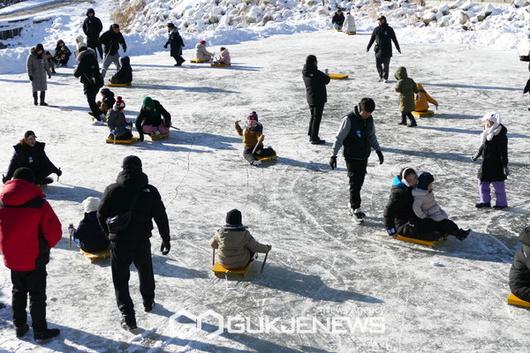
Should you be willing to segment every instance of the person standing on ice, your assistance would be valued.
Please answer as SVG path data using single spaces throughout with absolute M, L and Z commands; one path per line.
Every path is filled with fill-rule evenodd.
M 121 324 L 124 329 L 133 330 L 137 328 L 134 307 L 129 291 L 130 266 L 133 261 L 138 271 L 140 291 L 143 299 L 143 304 L 145 312 L 151 312 L 154 306 L 155 292 L 155 285 L 151 253 L 151 244 L 150 239 L 153 228 L 152 219 L 156 222 L 162 241 L 160 250 L 163 255 L 167 255 L 170 250 L 170 232 L 168 219 L 165 208 L 158 190 L 148 183 L 148 176 L 142 172 L 142 162 L 138 156 L 128 156 L 123 159 L 122 170 L 119 174 L 115 183 L 110 185 L 105 189 L 98 211 L 98 220 L 110 240 L 111 258 L 111 269 L 117 304 L 122 316 Z
M 74 71 L 74 75 L 76 78 L 80 78 L 80 82 L 83 83 L 84 93 L 91 111 L 91 114 L 97 122 L 101 124 L 105 116 L 101 111 L 96 102 L 96 97 L 100 88 L 104 85 L 104 81 L 99 71 L 99 65 L 97 59 L 97 55 L 95 51 L 87 47 L 85 43 L 80 43 L 78 50 L 79 53 L 77 57 L 78 65 Z
M 13 175 L 14 179 L 6 183 L 0 194 L 0 251 L 3 255 L 5 266 L 11 270 L 13 323 L 16 331 L 16 337 L 21 338 L 29 331 L 26 308 L 29 293 L 30 311 L 32 319 L 33 336 L 35 340 L 46 340 L 60 335 L 60 329 L 48 329 L 46 317 L 46 266 L 49 262 L 50 250 L 60 241 L 62 234 L 61 223 L 39 187 L 35 183 L 35 175 L 31 169 L 23 167 L 16 170 Z
M 179 33 L 178 29 L 176 27 L 173 23 L 168 23 L 167 26 L 169 36 L 168 40 L 164 46 L 164 48 L 170 47 L 170 56 L 174 58 L 176 62 L 175 66 L 180 66 L 186 61 L 182 56 L 182 49 L 185 45 L 183 40 Z
M 119 71 L 121 67 L 119 52 L 120 44 L 124 52 L 128 51 L 127 50 L 127 46 L 124 38 L 120 30 L 120 26 L 117 24 L 112 24 L 109 28 L 109 30 L 103 33 L 99 39 L 99 41 L 103 46 L 104 57 L 103 62 L 103 66 L 101 72 L 101 74 L 104 78 L 109 67 L 111 63 L 115 64 L 117 71 Z
M 308 134 L 310 138 L 310 143 L 316 145 L 325 144 L 325 140 L 320 139 L 319 134 L 320 125 L 325 104 L 327 101 L 327 92 L 326 85 L 329 84 L 330 80 L 329 76 L 318 69 L 316 55 L 308 55 L 302 72 L 304 82 L 306 89 L 306 98 L 310 109 L 311 115 L 309 126 Z
M 45 152 L 45 143 L 38 142 L 34 132 L 30 130 L 26 131 L 22 140 L 17 145 L 13 146 L 15 151 L 8 167 L 7 175 L 3 177 L 3 182 L 4 184 L 12 178 L 16 170 L 23 167 L 31 169 L 34 175 L 36 184 L 41 185 L 51 184 L 52 180 L 49 176 L 52 172 L 60 176 L 62 175 L 62 171 L 51 162 Z
M 398 125 L 407 125 L 407 116 L 410 121 L 409 127 L 416 127 L 417 125 L 416 121 L 412 113 L 415 108 L 415 94 L 419 92 L 416 84 L 414 80 L 408 76 L 407 71 L 405 67 L 399 67 L 395 74 L 395 77 L 398 81 L 395 89 L 400 95 L 400 106 L 401 120 Z
M 372 113 L 375 109 L 375 102 L 370 98 L 363 98 L 353 111 L 343 118 L 333 146 L 333 154 L 329 162 L 331 169 L 337 168 L 337 155 L 342 146 L 345 160 L 348 172 L 350 197 L 349 208 L 351 214 L 356 222 L 360 223 L 364 220 L 365 216 L 361 209 L 361 196 L 360 194 L 365 178 L 368 160 L 372 148 L 375 150 L 379 159 L 379 164 L 383 164 L 384 158 L 376 136 L 374 123 Z
M 103 52 L 99 38 L 101 32 L 103 28 L 101 20 L 95 16 L 95 12 L 93 8 L 89 8 L 86 13 L 86 18 L 83 23 L 83 31 L 87 37 L 86 42 L 88 47 L 94 50 L 94 52 L 98 51 L 100 56 L 103 60 Z
M 491 208 L 491 203 L 490 184 L 495 189 L 496 199 L 496 204 L 494 208 L 499 210 L 508 207 L 507 198 L 505 188 L 505 181 L 509 175 L 508 160 L 508 145 L 507 130 L 505 126 L 501 124 L 501 119 L 499 113 L 493 112 L 485 115 L 482 119 L 484 123 L 484 129 L 481 135 L 481 144 L 477 154 L 471 159 L 475 161 L 482 156 L 483 158 L 481 166 L 478 173 L 479 182 L 480 202 L 476 204 L 476 208 Z
M 27 59 L 27 73 L 32 86 L 34 105 L 38 105 L 38 93 L 40 90 L 40 106 L 45 106 L 49 105 L 45 101 L 45 93 L 47 89 L 47 78 L 51 78 L 51 70 L 47 59 L 45 56 L 45 52 L 42 44 L 37 44 L 33 49 L 32 47 Z
M 392 56 L 392 41 L 400 54 L 402 53 L 393 28 L 388 25 L 385 16 L 380 16 L 378 19 L 379 25 L 374 29 L 367 47 L 367 53 L 375 42 L 376 43 L 375 50 L 376 66 L 379 76 L 379 82 L 388 82 L 390 61 Z
M 526 227 L 520 234 L 519 239 L 522 243 L 521 247 L 519 248 L 514 257 L 514 261 L 510 269 L 509 276 L 509 285 L 512 293 L 519 298 L 530 303 L 530 227 Z
M 356 27 L 355 20 L 353 16 L 350 11 L 348 11 L 343 25 L 343 32 L 350 35 L 355 35 L 356 33 Z

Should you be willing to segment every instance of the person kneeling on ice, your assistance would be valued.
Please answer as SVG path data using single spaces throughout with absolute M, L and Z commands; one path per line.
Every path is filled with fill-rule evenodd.
M 118 96 L 115 104 L 113 109 L 108 113 L 107 123 L 110 130 L 109 138 L 115 140 L 129 140 L 133 137 L 130 129 L 128 128 L 130 125 L 127 121 L 125 116 L 124 111 L 126 105 L 121 96 Z
M 133 77 L 132 68 L 130 63 L 130 59 L 128 56 L 124 56 L 119 59 L 120 61 L 121 67 L 117 73 L 111 77 L 110 82 L 113 84 L 131 84 L 133 79 Z
M 3 176 L 3 183 L 5 183 L 13 177 L 15 170 L 22 167 L 26 167 L 32 170 L 35 176 L 36 184 L 41 185 L 49 184 L 54 181 L 48 176 L 53 172 L 58 176 L 62 176 L 62 171 L 53 164 L 49 159 L 44 150 L 46 144 L 38 141 L 37 143 L 35 133 L 30 130 L 25 132 L 24 137 L 17 145 L 13 146 L 15 151 L 8 168 L 7 175 Z
M 136 128 L 140 135 L 139 140 L 144 141 L 144 133 L 150 135 L 165 135 L 169 134 L 169 129 L 171 126 L 171 114 L 165 110 L 158 100 L 154 100 L 150 97 L 144 97 L 141 109 L 135 123 Z
M 97 213 L 100 202 L 100 199 L 96 197 L 87 197 L 82 203 L 84 210 L 84 218 L 80 221 L 79 225 L 73 234 L 74 239 L 78 241 L 80 249 L 88 253 L 92 253 L 93 254 L 105 250 L 109 248 L 110 243 L 101 226 L 98 221 Z
M 206 47 L 207 44 L 205 40 L 200 40 L 196 45 L 196 59 L 200 62 L 208 62 L 213 58 L 214 54 L 208 51 Z
M 26 308 L 29 294 L 30 310 L 32 321 L 33 335 L 35 340 L 47 340 L 60 334 L 60 330 L 55 328 L 48 328 L 46 317 L 46 267 L 50 258 L 50 250 L 60 241 L 62 233 L 59 219 L 46 199 L 41 189 L 35 185 L 35 176 L 31 169 L 22 167 L 16 170 L 13 175 L 14 179 L 6 183 L 0 194 L 0 251 L 3 255 L 5 266 L 11 270 L 13 323 L 16 330 L 16 337 L 21 338 L 29 331 Z
M 216 64 L 220 64 L 230 66 L 231 64 L 231 57 L 229 51 L 225 47 L 221 47 L 220 49 L 220 53 L 216 54 L 214 57 L 213 62 Z
M 415 107 L 414 111 L 419 112 L 427 112 L 429 109 L 429 103 L 434 104 L 437 110 L 439 104 L 438 103 L 435 99 L 430 96 L 424 88 L 422 84 L 418 83 L 417 82 L 416 87 L 418 92 L 417 93 L 415 97 Z
M 247 117 L 247 124 L 243 130 L 239 124 L 241 120 L 235 121 L 235 127 L 238 134 L 243 137 L 244 149 L 243 156 L 251 165 L 258 166 L 261 164 L 260 157 L 267 157 L 276 155 L 276 152 L 270 147 L 264 148 L 263 143 L 264 137 L 262 124 L 258 122 L 258 117 L 257 113 L 253 111 Z
M 505 186 L 505 181 L 509 175 L 508 160 L 508 145 L 507 130 L 505 126 L 501 124 L 501 120 L 500 116 L 496 111 L 485 115 L 482 119 L 484 122 L 484 130 L 481 135 L 481 145 L 477 153 L 471 160 L 476 161 L 479 157 L 483 157 L 482 163 L 478 173 L 480 197 L 480 202 L 476 204 L 476 208 L 491 208 L 490 184 L 493 184 L 496 196 L 496 204 L 494 208 L 499 210 L 508 207 Z
M 343 152 L 348 172 L 350 197 L 349 207 L 350 213 L 358 223 L 362 222 L 365 216 L 361 209 L 361 190 L 364 183 L 368 161 L 372 148 L 375 150 L 379 159 L 379 164 L 383 164 L 384 158 L 375 133 L 375 128 L 372 113 L 375 109 L 375 102 L 370 98 L 363 98 L 353 111 L 343 118 L 333 146 L 333 153 L 329 163 L 332 170 L 337 167 L 337 155 L 340 149 L 344 146 Z
M 102 113 L 105 115 L 113 108 L 116 101 L 115 96 L 115 95 L 111 90 L 107 88 L 103 88 L 100 92 L 101 96 L 102 96 L 102 100 L 97 102 L 97 104 Z
M 410 120 L 409 127 L 413 127 L 417 126 L 416 121 L 412 113 L 415 109 L 415 93 L 419 92 L 416 84 L 412 78 L 408 77 L 407 71 L 405 67 L 399 67 L 395 74 L 395 77 L 398 81 L 395 89 L 400 95 L 400 103 L 401 121 L 398 125 L 407 125 L 407 116 Z
M 509 276 L 509 284 L 511 292 L 520 299 L 530 302 L 530 227 L 526 227 L 520 234 L 519 239 L 522 243 L 521 248 L 516 252 L 513 263 L 510 269 Z
M 226 218 L 226 224 L 217 231 L 210 241 L 210 246 L 214 249 L 218 250 L 217 255 L 218 261 L 227 269 L 232 270 L 244 268 L 253 260 L 255 253 L 266 253 L 270 251 L 273 246 L 262 244 L 255 240 L 246 227 L 242 223 L 242 216 L 240 210 L 234 209 L 227 213 Z
M 356 27 L 355 20 L 353 16 L 349 10 L 346 15 L 346 18 L 343 25 L 343 32 L 346 32 L 344 33 L 352 35 L 356 34 Z
M 435 222 L 432 227 L 437 229 L 441 233 L 455 236 L 460 240 L 464 240 L 472 230 L 465 230 L 460 228 L 452 221 L 448 217 L 447 213 L 439 206 L 434 197 L 433 188 L 434 177 L 429 172 L 423 172 L 418 178 L 418 182 L 416 186 L 412 191 L 412 195 L 414 199 L 413 205 L 413 209 L 416 216 L 426 222 Z

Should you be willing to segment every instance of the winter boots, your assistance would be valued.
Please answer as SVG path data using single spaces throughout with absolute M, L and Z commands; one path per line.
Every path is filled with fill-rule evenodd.
M 40 331 L 38 331 L 34 332 L 34 339 L 37 341 L 43 340 L 47 340 L 55 337 L 59 335 L 60 334 L 60 330 L 55 328 L 53 329 L 47 329 Z
M 134 316 L 123 316 L 121 322 L 121 326 L 124 330 L 131 331 L 136 330 L 137 328 L 136 320 Z
M 40 105 L 43 106 L 48 106 L 48 105 L 45 101 L 45 91 L 41 91 L 40 94 Z M 33 93 L 34 104 L 36 107 L 39 103 L 38 102 L 38 92 L 36 91 L 34 92 Z
M 475 207 L 479 209 L 486 208 L 491 208 L 491 203 L 478 203 L 474 205 L 476 206 Z
M 37 106 L 38 104 L 38 92 L 33 92 L 34 105 Z
M 29 326 L 26 324 L 23 325 L 18 327 L 16 327 L 16 337 L 18 338 L 22 338 L 29 330 Z
M 472 231 L 469 229 L 465 230 L 463 229 L 459 229 L 456 235 L 455 235 L 457 239 L 461 241 L 465 240 L 470 233 Z

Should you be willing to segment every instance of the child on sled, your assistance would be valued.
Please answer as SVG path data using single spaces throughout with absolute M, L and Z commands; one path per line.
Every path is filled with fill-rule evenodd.
M 254 111 L 247 116 L 247 122 L 244 130 L 239 124 L 241 120 L 235 121 L 235 127 L 238 134 L 243 137 L 244 149 L 243 156 L 252 166 L 259 166 L 261 163 L 260 158 L 271 157 L 276 155 L 276 152 L 270 147 L 264 148 L 263 143 L 264 137 L 262 124 L 258 122 L 258 114 Z
M 132 124 L 127 122 L 124 112 L 125 104 L 121 96 L 118 96 L 115 104 L 112 110 L 108 113 L 107 122 L 108 126 L 110 130 L 109 138 L 115 140 L 129 140 L 133 137 L 131 132 Z

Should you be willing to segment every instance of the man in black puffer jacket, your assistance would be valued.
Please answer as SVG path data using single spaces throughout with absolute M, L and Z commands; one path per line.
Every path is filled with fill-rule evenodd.
M 510 270 L 509 277 L 509 285 L 512 293 L 519 298 L 530 303 L 530 227 L 526 227 L 521 233 L 519 237 L 522 243 L 521 248 L 516 252 L 513 264 Z
M 350 212 L 357 222 L 361 223 L 366 215 L 361 210 L 361 197 L 360 193 L 363 185 L 366 173 L 368 159 L 371 153 L 372 148 L 376 151 L 381 165 L 385 161 L 376 136 L 372 113 L 375 109 L 375 102 L 370 98 L 363 98 L 354 111 L 344 117 L 338 132 L 336 136 L 336 140 L 333 146 L 333 154 L 330 160 L 330 165 L 333 170 L 337 165 L 337 155 L 342 146 L 348 172 L 350 190 Z
M 306 89 L 306 96 L 308 104 L 310 108 L 311 116 L 308 133 L 311 144 L 324 144 L 326 141 L 319 138 L 319 130 L 325 104 L 327 101 L 327 91 L 326 86 L 330 81 L 329 76 L 318 69 L 317 64 L 317 58 L 313 55 L 309 55 L 306 59 L 306 63 L 303 68 L 303 78 Z
M 151 254 L 151 244 L 149 239 L 153 228 L 152 218 L 156 223 L 162 239 L 161 253 L 166 256 L 170 249 L 170 239 L 168 218 L 160 195 L 157 189 L 148 183 L 148 178 L 142 171 L 142 161 L 136 156 L 128 156 L 123 161 L 122 170 L 118 175 L 116 183 L 109 185 L 104 192 L 98 212 L 99 222 L 107 234 L 111 242 L 111 269 L 118 307 L 122 315 L 122 327 L 129 330 L 136 329 L 136 323 L 134 307 L 129 292 L 130 265 L 133 261 L 138 271 L 140 283 L 140 291 L 142 295 L 145 312 L 150 312 L 154 306 L 155 286 Z M 110 218 L 130 212 L 130 220 L 126 225 L 125 230 L 111 234 L 106 221 Z
M 100 88 L 103 86 L 103 78 L 99 71 L 99 65 L 97 59 L 97 55 L 95 51 L 82 45 L 79 49 L 78 59 L 78 65 L 73 73 L 76 78 L 80 78 L 80 82 L 83 84 L 84 90 L 84 94 L 86 95 L 87 101 L 91 110 L 91 114 L 96 120 L 101 121 L 105 118 L 96 102 L 96 97 Z
M 97 50 L 101 58 L 103 58 L 103 52 L 99 38 L 101 32 L 103 28 L 101 20 L 95 16 L 95 11 L 91 8 L 87 10 L 86 16 L 87 16 L 83 23 L 83 31 L 87 37 L 87 46 L 95 51 Z
M 15 152 L 10 162 L 7 173 L 2 180 L 4 184 L 13 177 L 15 171 L 19 168 L 26 167 L 32 170 L 35 176 L 35 183 L 39 185 L 52 183 L 52 179 L 47 176 L 53 173 L 57 174 L 58 176 L 62 175 L 62 171 L 51 162 L 45 152 L 45 143 L 36 141 L 36 137 L 33 131 L 30 130 L 25 132 L 24 137 L 17 145 L 13 146 Z
M 109 27 L 109 30 L 103 33 L 99 39 L 99 42 L 103 45 L 104 57 L 103 65 L 102 69 L 101 74 L 104 78 L 109 67 L 111 63 L 114 63 L 118 71 L 120 70 L 121 66 L 119 59 L 119 49 L 120 44 L 124 52 L 126 52 L 127 48 L 124 37 L 120 31 L 120 28 L 118 24 L 114 24 Z
M 392 54 L 392 41 L 401 55 L 401 50 L 394 31 L 388 24 L 385 16 L 381 16 L 378 20 L 379 24 L 373 31 L 373 32 L 367 47 L 367 53 L 375 41 L 376 45 L 375 48 L 376 66 L 380 79 L 379 81 L 387 81 L 389 76 L 389 67 Z

